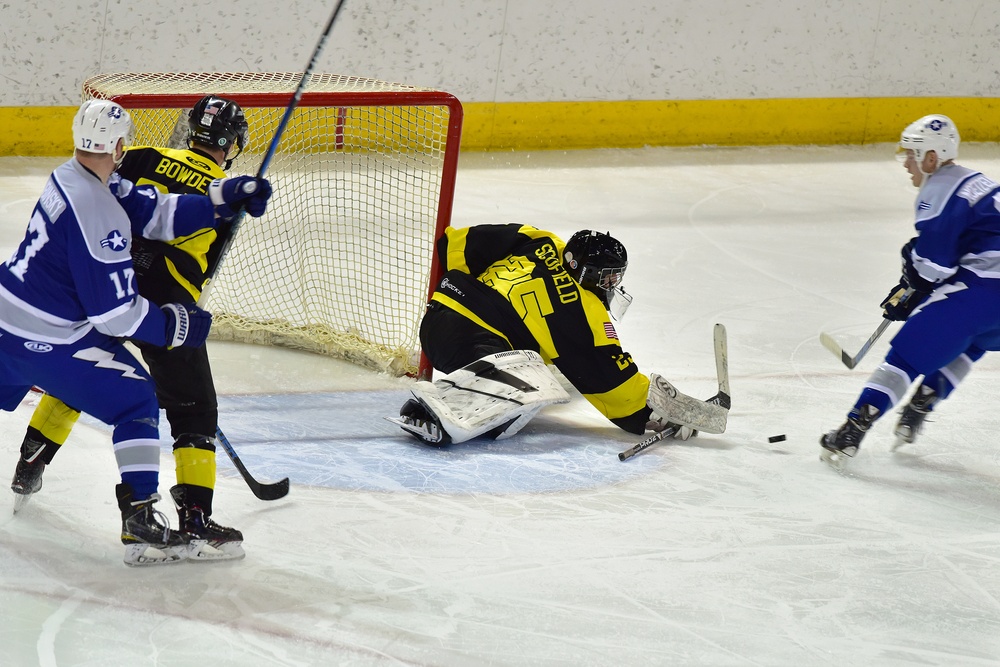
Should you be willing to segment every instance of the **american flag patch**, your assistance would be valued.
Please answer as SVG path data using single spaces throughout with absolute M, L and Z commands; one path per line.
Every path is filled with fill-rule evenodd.
M 611 322 L 604 322 L 604 329 L 606 337 L 610 339 L 619 340 L 619 338 Z

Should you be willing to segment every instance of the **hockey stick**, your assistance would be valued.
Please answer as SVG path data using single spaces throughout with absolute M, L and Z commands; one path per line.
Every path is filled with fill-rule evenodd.
M 862 347 L 855 355 L 851 356 L 827 333 L 820 333 L 820 340 L 822 345 L 836 356 L 840 357 L 842 361 L 847 368 L 852 369 L 862 360 L 873 345 L 882 335 L 888 327 L 892 320 L 888 319 L 884 319 Z
M 722 407 L 728 411 L 731 407 L 731 402 L 728 367 L 728 350 L 726 330 L 724 325 L 717 323 L 714 328 L 714 341 L 718 388 L 717 394 L 705 401 Z M 629 449 L 619 453 L 618 457 L 620 461 L 625 461 L 658 442 L 677 433 L 681 427 L 677 425 L 672 425 L 652 435 Z
M 265 174 L 274 155 L 279 142 L 287 126 L 291 116 L 297 107 L 319 56 L 323 49 L 337 17 L 343 5 L 343 0 L 338 0 L 336 5 L 315 47 L 311 57 L 303 74 L 278 126 L 256 174 L 257 178 L 262 178 Z M 226 238 L 214 263 L 206 274 L 206 281 L 197 304 L 202 308 L 206 303 L 214 281 L 233 242 L 245 216 L 245 212 L 241 210 L 232 222 Z
M 254 495 L 259 499 L 267 501 L 281 498 L 287 495 L 289 491 L 289 477 L 273 483 L 262 483 L 258 481 L 251 475 L 222 431 L 217 427 L 216 436 L 226 452 Z
M 828 333 L 821 332 L 820 341 L 823 346 L 836 356 L 840 357 L 846 368 L 853 369 L 863 359 L 873 345 L 882 335 L 888 327 L 894 320 L 885 317 L 877 328 L 857 353 L 853 356 L 849 355 Z M 915 290 L 907 289 L 899 300 L 898 304 L 904 304 L 911 298 Z

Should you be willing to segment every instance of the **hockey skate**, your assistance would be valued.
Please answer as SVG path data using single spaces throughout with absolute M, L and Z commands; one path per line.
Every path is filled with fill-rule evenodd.
M 187 559 L 194 561 L 233 560 L 242 558 L 246 555 L 242 546 L 243 536 L 240 530 L 219 525 L 206 514 L 204 510 L 191 502 L 188 485 L 179 484 L 171 488 L 171 494 L 177 507 L 179 520 L 178 533 L 187 545 Z
M 846 463 L 846 459 L 855 456 L 865 434 L 877 418 L 879 414 L 879 410 L 870 405 L 862 405 L 857 416 L 851 416 L 839 429 L 829 432 L 820 438 L 821 448 L 820 459 L 838 470 L 842 470 Z
M 11 485 L 11 489 L 15 494 L 15 501 L 13 510 L 15 514 L 25 506 L 33 494 L 38 492 L 42 487 L 42 477 L 46 464 L 40 455 L 45 446 L 44 443 L 26 438 L 22 444 L 20 457 L 17 463 Z
M 894 431 L 897 438 L 893 446 L 893 451 L 905 444 L 910 444 L 915 441 L 927 417 L 938 398 L 937 393 L 931 388 L 921 384 L 911 400 L 903 409 Z
M 142 566 L 168 564 L 179 562 L 185 558 L 187 553 L 187 543 L 178 533 L 171 531 L 164 515 L 153 508 L 153 504 L 161 498 L 159 494 L 154 494 L 144 500 L 132 500 L 132 489 L 125 483 L 116 486 L 116 493 L 122 516 L 122 527 L 121 540 L 126 548 L 124 563 L 130 566 Z
M 410 399 L 400 408 L 400 418 L 385 417 L 385 419 L 400 426 L 405 431 L 427 444 L 440 445 L 448 444 L 451 440 L 444 431 L 438 419 L 417 399 Z

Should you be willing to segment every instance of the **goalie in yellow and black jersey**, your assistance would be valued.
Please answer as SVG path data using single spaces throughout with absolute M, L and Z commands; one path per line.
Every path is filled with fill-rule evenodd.
M 725 430 L 726 410 L 683 395 L 661 376 L 641 374 L 630 354 L 623 350 L 611 319 L 621 316 L 632 299 L 620 288 L 628 264 L 625 246 L 608 234 L 586 230 L 575 233 L 566 243 L 552 233 L 516 223 L 447 229 L 436 248 L 444 273 L 430 301 L 420 327 L 421 347 L 436 371 L 445 374 L 433 382 L 417 382 L 398 419 L 389 419 L 420 439 L 435 444 L 464 441 L 482 435 L 503 438 L 515 433 L 546 405 L 568 401 L 570 397 L 546 366 L 551 363 L 591 404 L 620 428 L 636 434 L 680 425 L 676 437 L 687 438 L 696 429 L 719 434 Z
M 191 558 L 237 558 L 243 556 L 241 532 L 217 524 L 211 520 L 216 472 L 215 443 L 218 415 L 217 398 L 206 346 L 164 348 L 136 342 L 155 382 L 157 398 L 170 423 L 178 484 L 171 489 L 180 519 L 179 530 L 189 540 L 205 540 L 216 549 L 190 553 Z M 232 160 L 241 153 L 247 141 L 248 127 L 243 110 L 235 101 L 211 95 L 201 99 L 188 113 L 188 150 L 147 146 L 128 148 L 117 173 L 138 185 L 152 184 L 165 193 L 206 194 L 212 181 L 224 178 Z M 229 231 L 226 222 L 215 229 L 209 227 L 165 243 L 134 236 L 131 251 L 138 293 L 158 305 L 169 303 L 196 303 Z M 41 489 L 43 471 L 67 438 L 80 413 L 52 396 L 44 395 L 30 420 L 12 484 L 13 492 L 27 496 Z

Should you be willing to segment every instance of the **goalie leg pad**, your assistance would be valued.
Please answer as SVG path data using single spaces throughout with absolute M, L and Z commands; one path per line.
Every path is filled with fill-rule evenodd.
M 728 409 L 723 406 L 693 398 L 680 392 L 663 377 L 654 373 L 650 375 L 650 385 L 646 403 L 652 410 L 654 416 L 662 421 L 670 422 L 708 433 L 719 434 L 724 432 L 727 425 Z
M 453 443 L 464 442 L 501 427 L 496 435 L 497 439 L 507 438 L 519 431 L 538 411 L 549 404 L 569 402 L 570 396 L 548 369 L 538 353 L 528 350 L 513 350 L 489 355 L 432 382 L 417 382 L 412 389 L 413 395 L 431 412 Z

